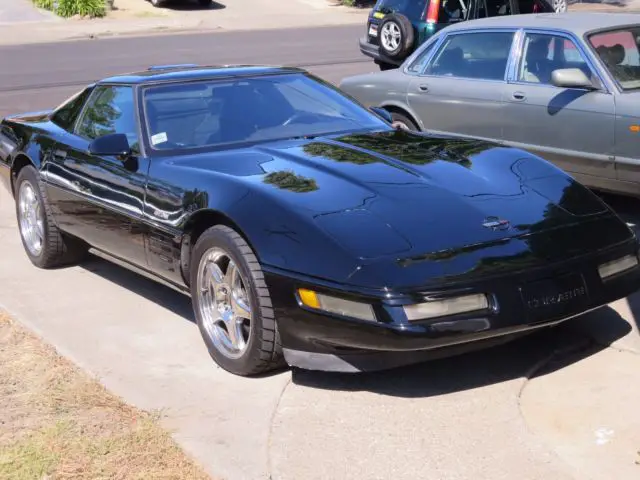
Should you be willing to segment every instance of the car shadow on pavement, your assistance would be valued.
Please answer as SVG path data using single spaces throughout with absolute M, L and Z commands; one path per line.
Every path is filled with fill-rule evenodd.
M 88 271 L 122 287 L 152 302 L 157 304 L 190 322 L 196 323 L 193 313 L 190 298 L 165 285 L 161 284 L 120 266 L 98 257 L 91 256 L 88 260 L 81 264 L 81 267 Z
M 409 398 L 434 396 L 467 390 L 522 378 L 529 378 L 540 375 L 541 369 L 554 359 L 555 369 L 568 365 L 564 359 L 570 359 L 570 363 L 575 363 L 602 350 L 614 341 L 628 334 L 631 330 L 630 325 L 611 308 L 607 306 L 598 310 L 566 322 L 554 328 L 544 329 L 502 345 L 472 352 L 425 362 L 411 366 L 376 372 L 350 374 L 309 371 L 294 369 L 292 379 L 295 384 L 312 388 L 345 391 L 368 391 L 383 395 Z M 597 336 L 598 342 L 591 340 Z M 552 369 L 543 373 L 551 373 Z

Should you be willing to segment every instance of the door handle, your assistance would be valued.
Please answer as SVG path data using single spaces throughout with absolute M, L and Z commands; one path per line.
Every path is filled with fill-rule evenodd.
M 424 84 L 420 84 L 418 87 L 420 91 L 425 92 L 429 91 L 428 90 L 428 85 Z
M 526 99 L 525 93 L 517 91 L 519 92 L 515 92 L 512 94 L 512 98 L 517 101 L 521 101 Z

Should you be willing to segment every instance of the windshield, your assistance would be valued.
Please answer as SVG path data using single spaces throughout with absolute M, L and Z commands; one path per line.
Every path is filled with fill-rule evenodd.
M 394 12 L 401 13 L 406 16 L 411 20 L 416 20 L 420 19 L 425 11 L 427 0 L 378 0 L 374 9 L 375 11 L 379 11 L 386 14 Z
M 588 39 L 613 77 L 618 83 L 623 90 L 631 90 L 640 88 L 640 25 L 623 28 L 590 35 Z
M 365 108 L 355 103 L 331 86 L 304 74 L 288 74 L 226 80 L 210 80 L 202 82 L 160 85 L 146 88 L 144 98 L 150 146 L 155 149 L 199 148 L 223 144 L 266 141 L 346 132 L 367 129 L 391 129 L 389 125 Z

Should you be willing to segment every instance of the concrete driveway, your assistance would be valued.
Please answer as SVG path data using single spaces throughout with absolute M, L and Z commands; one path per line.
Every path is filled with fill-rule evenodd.
M 127 401 L 143 409 L 164 411 L 164 425 L 173 430 L 176 440 L 218 479 L 471 479 L 636 479 L 639 467 L 633 463 L 640 441 L 640 419 L 638 415 L 640 358 L 633 311 L 638 300 L 623 301 L 558 328 L 490 350 L 393 371 L 357 376 L 286 370 L 263 378 L 245 379 L 225 373 L 211 361 L 203 345 L 186 297 L 99 259 L 71 268 L 43 272 L 33 267 L 24 255 L 17 231 L 11 198 L 3 190 L 0 194 L 0 304 Z M 527 381 L 541 369 L 542 375 Z M 603 347 L 613 342 L 616 349 Z
M 212 363 L 194 323 L 188 298 L 97 258 L 73 268 L 45 271 L 32 267 L 23 250 L 16 226 L 13 201 L 5 191 L 0 193 L 0 304 L 128 402 L 147 410 L 162 409 L 164 425 L 173 430 L 176 440 L 217 478 L 258 480 L 371 479 L 612 480 L 637 479 L 640 466 L 634 464 L 640 444 L 640 381 L 640 340 L 637 329 L 640 307 L 639 294 L 558 327 L 490 350 L 393 371 L 353 376 L 286 370 L 262 378 L 246 379 L 229 375 Z M 362 62 L 353 41 L 360 29 L 302 29 L 285 32 L 228 34 L 211 36 L 211 47 L 198 48 L 205 36 L 172 36 L 0 49 L 0 54 L 14 69 L 0 72 L 0 114 L 47 107 L 65 98 L 85 80 L 156 63 L 219 61 L 314 64 L 312 71 L 332 81 L 371 68 L 371 62 Z M 639 219 L 639 202 L 611 199 L 630 222 Z M 80 68 L 61 60 L 78 55 L 85 60 Z

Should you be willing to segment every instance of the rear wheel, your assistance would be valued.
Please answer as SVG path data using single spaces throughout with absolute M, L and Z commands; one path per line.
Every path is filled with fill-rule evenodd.
M 88 248 L 81 241 L 66 237 L 62 233 L 57 227 L 52 216 L 45 191 L 40 180 L 37 170 L 32 166 L 27 166 L 21 169 L 15 185 L 16 214 L 20 233 L 24 249 L 31 262 L 39 268 L 52 268 L 80 261 L 86 255 Z
M 247 376 L 261 373 L 284 365 L 272 303 L 260 265 L 253 251 L 236 231 L 226 226 L 220 225 L 209 228 L 201 235 L 194 248 L 191 271 L 191 291 L 194 311 L 201 334 L 214 361 L 224 369 L 237 375 Z

